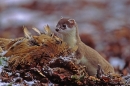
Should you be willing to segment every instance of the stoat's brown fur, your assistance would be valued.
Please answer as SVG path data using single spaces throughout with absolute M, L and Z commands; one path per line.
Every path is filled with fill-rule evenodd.
M 63 38 L 64 41 L 67 42 L 71 49 L 72 48 L 76 46 L 78 46 L 78 48 L 76 52 L 75 53 L 75 54 L 78 59 L 77 63 L 83 64 L 87 67 L 87 71 L 89 75 L 96 75 L 98 66 L 98 64 L 101 66 L 104 71 L 104 73 L 110 73 L 108 72 L 114 73 L 114 68 L 101 56 L 98 52 L 86 45 L 82 42 L 79 36 L 78 29 L 78 27 L 74 19 L 65 18 L 61 18 L 58 23 L 56 27 L 56 31 L 61 34 L 62 34 Z

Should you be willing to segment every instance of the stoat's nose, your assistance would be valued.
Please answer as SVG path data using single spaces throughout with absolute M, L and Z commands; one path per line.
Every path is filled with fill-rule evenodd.
M 54 29 L 58 32 L 59 30 L 59 28 Z

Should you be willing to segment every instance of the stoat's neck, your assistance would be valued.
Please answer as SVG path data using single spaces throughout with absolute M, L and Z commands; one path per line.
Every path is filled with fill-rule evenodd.
M 63 39 L 66 43 L 67 41 L 67 43 L 70 47 L 71 48 L 75 47 L 75 45 L 79 45 L 77 44 L 81 41 L 79 35 L 77 26 L 71 29 L 73 30 L 67 33 L 68 34 L 63 34 Z

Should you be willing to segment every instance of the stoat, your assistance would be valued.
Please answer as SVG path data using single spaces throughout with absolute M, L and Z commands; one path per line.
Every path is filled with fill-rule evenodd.
M 96 75 L 97 71 L 98 65 L 100 65 L 102 69 L 103 69 L 105 74 L 110 73 L 114 73 L 114 69 L 100 54 L 95 50 L 84 44 L 81 40 L 79 36 L 77 23 L 76 23 L 74 19 L 66 18 L 61 18 L 58 22 L 56 26 L 56 29 L 55 29 L 58 33 L 62 34 L 63 38 L 63 42 L 64 40 L 70 47 L 71 48 L 76 47 L 74 46 L 78 46 L 78 48 L 76 52 L 75 53 L 77 60 L 78 58 L 77 63 L 79 63 L 85 65 L 87 69 L 88 74 L 91 75 Z

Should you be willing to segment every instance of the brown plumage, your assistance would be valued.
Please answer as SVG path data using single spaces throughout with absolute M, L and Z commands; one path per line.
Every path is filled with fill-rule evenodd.
M 5 47 L 14 39 L 10 39 L 0 38 L 0 46 L 4 51 L 5 49 Z
M 52 33 L 51 35 L 48 29 L 48 33 L 47 31 L 46 34 L 42 34 L 39 32 L 38 31 L 39 35 L 37 36 L 33 36 L 28 32 L 27 28 L 24 28 L 25 37 L 23 37 L 23 39 L 17 41 L 13 41 L 8 44 L 9 45 L 7 49 L 8 50 L 6 54 L 5 55 L 5 56 L 10 57 L 11 57 L 8 62 L 9 62 L 9 66 L 14 70 L 20 65 L 22 67 L 24 67 L 28 65 L 28 66 L 32 66 L 38 64 L 42 65 L 48 63 L 48 60 L 53 59 L 51 58 L 62 56 L 66 56 L 72 53 L 73 51 L 73 49 L 70 49 L 65 42 L 64 42 L 59 38 L 55 36 Z M 47 28 L 49 29 L 49 27 L 45 27 Z

